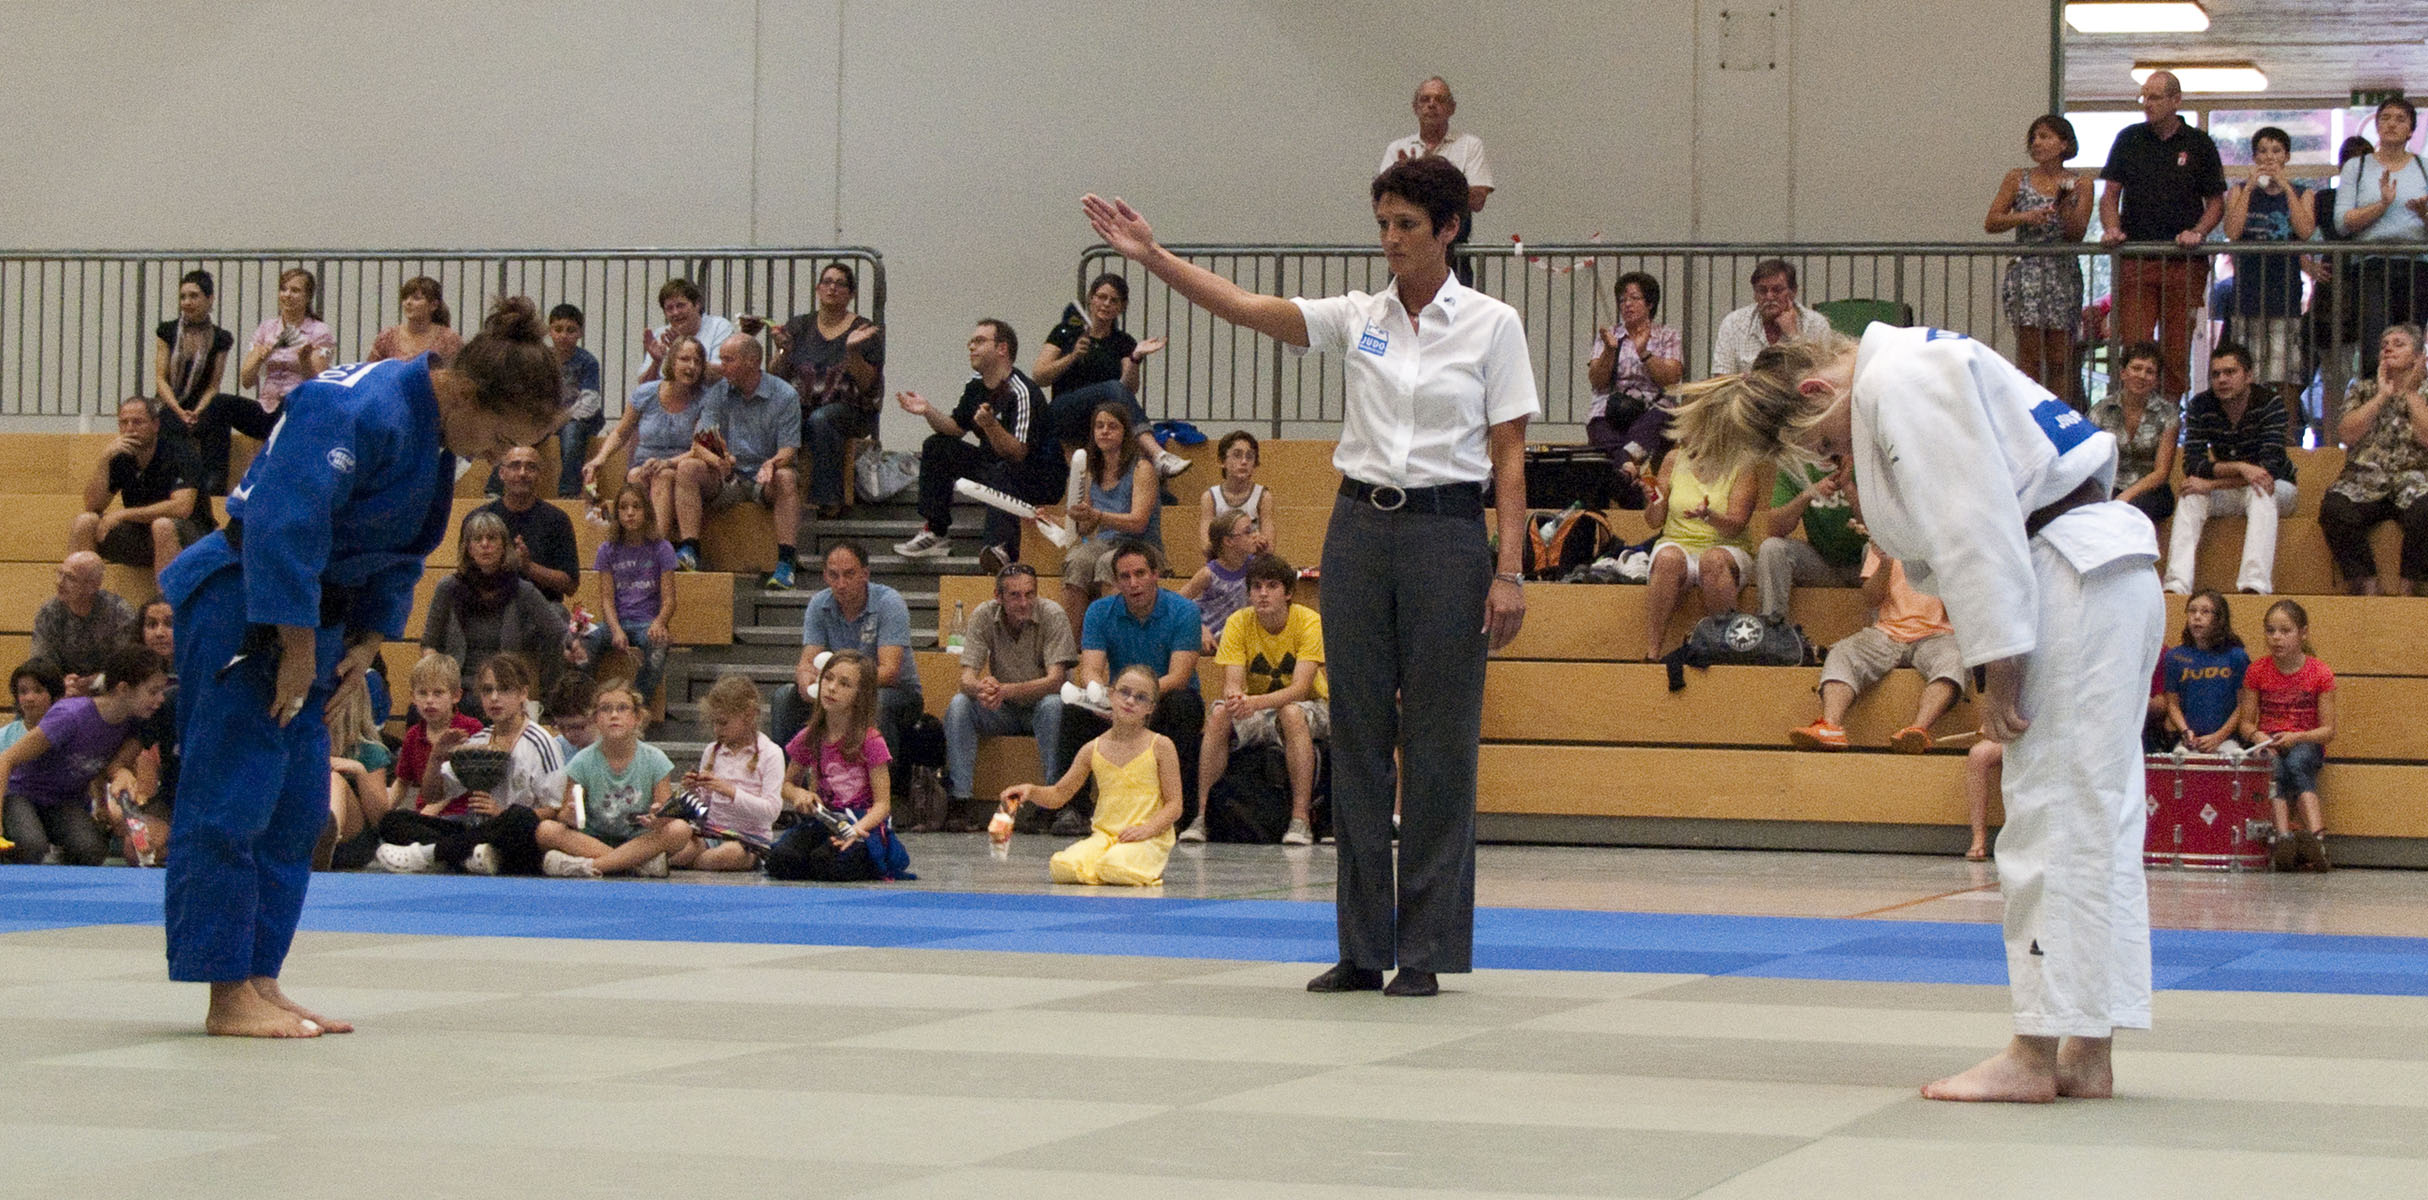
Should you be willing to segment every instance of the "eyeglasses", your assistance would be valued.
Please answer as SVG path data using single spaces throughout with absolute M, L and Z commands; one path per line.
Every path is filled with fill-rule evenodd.
M 1117 687 L 1112 691 L 1115 696 L 1145 704 L 1154 702 L 1155 698 L 1152 694 L 1132 687 Z
M 1023 577 L 1036 578 L 1038 574 L 1035 568 L 1028 563 L 1015 563 L 1008 564 L 999 570 L 996 576 L 998 583 L 1017 577 Z

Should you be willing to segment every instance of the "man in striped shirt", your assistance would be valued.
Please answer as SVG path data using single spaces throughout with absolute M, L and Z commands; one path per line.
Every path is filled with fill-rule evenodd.
M 2292 512 L 2297 498 L 2293 467 L 2286 449 L 2290 417 L 2284 402 L 2271 387 L 2254 384 L 2251 352 L 2235 342 L 2220 344 L 2211 356 L 2210 389 L 2193 397 L 2188 404 L 2183 438 L 2185 483 L 2174 518 L 2165 572 L 2166 591 L 2187 594 L 2193 589 L 2195 563 L 2202 528 L 2211 513 L 2244 515 L 2247 521 L 2236 587 L 2246 594 L 2270 593 L 2279 518 Z

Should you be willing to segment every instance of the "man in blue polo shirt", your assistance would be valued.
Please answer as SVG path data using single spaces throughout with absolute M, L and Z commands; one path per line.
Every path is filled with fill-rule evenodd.
M 775 530 L 777 564 L 763 586 L 788 590 L 795 585 L 797 535 L 800 513 L 797 459 L 800 443 L 800 398 L 793 386 L 762 369 L 763 352 L 756 338 L 737 332 L 720 347 L 725 377 L 706 388 L 702 423 L 721 430 L 734 466 L 721 491 L 707 502 L 709 511 L 718 513 L 747 500 L 770 508 Z
M 1159 673 L 1160 700 L 1148 728 L 1172 739 L 1179 759 L 1184 810 L 1178 827 L 1185 828 L 1195 819 L 1198 758 L 1206 715 L 1196 676 L 1203 635 L 1200 611 L 1193 601 L 1159 585 L 1160 557 L 1147 542 L 1127 539 L 1113 553 L 1116 593 L 1091 603 L 1084 613 L 1079 670 L 1074 680 L 1082 689 L 1093 683 L 1109 688 L 1112 679 L 1129 666 L 1143 664 Z M 1064 710 L 1058 761 L 1073 762 L 1079 747 L 1110 728 L 1109 719 L 1091 708 L 1071 705 Z M 1084 836 L 1092 806 L 1092 792 L 1082 791 L 1086 804 L 1067 804 L 1055 818 L 1052 832 L 1058 836 Z

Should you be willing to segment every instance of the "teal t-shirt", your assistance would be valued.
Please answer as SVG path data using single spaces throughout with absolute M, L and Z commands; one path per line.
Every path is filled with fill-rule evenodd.
M 579 751 L 563 769 L 567 780 L 582 787 L 585 799 L 585 833 L 611 845 L 621 844 L 642 832 L 635 818 L 650 810 L 657 784 L 675 772 L 672 763 L 661 750 L 645 742 L 639 744 L 624 771 L 611 770 L 601 740 Z
M 1853 512 L 1850 504 L 1841 495 L 1815 499 L 1805 510 L 1802 520 L 1807 542 L 1831 565 L 1841 567 L 1854 567 L 1862 562 L 1868 538 L 1850 528 Z M 1808 486 L 1829 475 L 1829 468 L 1821 463 L 1802 466 L 1782 466 L 1776 475 L 1771 503 L 1774 508 L 1791 504 Z
M 383 742 L 375 739 L 359 742 L 349 756 L 369 770 L 387 770 L 393 765 L 394 756 Z

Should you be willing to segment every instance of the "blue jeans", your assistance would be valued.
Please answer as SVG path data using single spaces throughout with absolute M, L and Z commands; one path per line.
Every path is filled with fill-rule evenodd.
M 605 425 L 602 413 L 567 421 L 558 431 L 560 450 L 560 475 L 557 494 L 560 498 L 571 498 L 582 495 L 582 468 L 587 456 L 587 446 Z
M 646 625 L 636 629 L 628 625 L 626 629 L 628 643 L 640 660 L 632 682 L 645 699 L 654 697 L 663 673 L 667 646 L 650 639 Z M 612 632 L 602 618 L 583 639 L 593 673 L 600 658 L 612 644 Z
M 1086 445 L 1089 441 L 1091 414 L 1098 405 L 1108 402 L 1120 402 L 1131 410 L 1133 426 L 1144 431 L 1149 425 L 1147 414 L 1134 394 L 1117 380 L 1106 380 L 1060 393 L 1049 403 L 1048 410 L 1052 432 L 1065 447 Z
M 851 438 L 864 435 L 872 425 L 871 417 L 849 402 L 831 401 L 805 414 L 803 418 L 801 444 L 809 459 L 808 502 L 820 505 L 839 505 L 843 502 L 847 444 Z
M 1044 782 L 1058 782 L 1064 765 L 1057 761 L 1064 706 L 1059 695 L 1049 694 L 1028 705 L 1006 703 L 992 710 L 966 694 L 955 694 L 950 701 L 944 723 L 947 747 L 947 789 L 954 800 L 972 800 L 975 766 L 981 737 L 991 735 L 1033 734 L 1037 743 Z
M 2319 744 L 2306 742 L 2287 747 L 2279 752 L 2274 769 L 2274 779 L 2278 795 L 2288 801 L 2297 800 L 2303 793 L 2316 793 L 2318 776 L 2324 766 L 2324 750 Z

